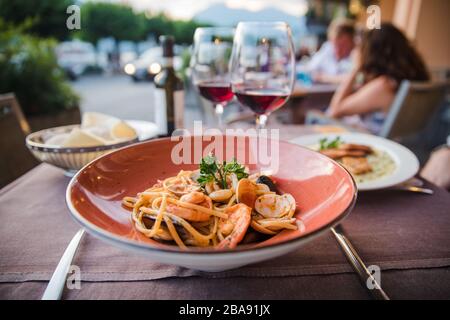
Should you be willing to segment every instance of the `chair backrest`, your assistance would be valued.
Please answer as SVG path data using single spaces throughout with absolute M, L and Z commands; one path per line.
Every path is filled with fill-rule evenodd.
M 444 100 L 446 89 L 446 83 L 416 83 L 405 80 L 401 84 L 394 101 L 387 116 L 379 135 L 386 138 L 394 139 L 409 136 L 418 133 L 425 128 L 428 122 Z
M 22 111 L 21 107 L 16 98 L 14 93 L 8 93 L 6 94 L 0 94 L 0 109 L 4 115 L 5 114 L 12 112 L 19 123 L 20 127 L 23 132 L 25 136 L 31 133 L 30 127 Z
M 30 133 L 30 128 L 22 112 L 18 102 L 13 94 L 4 94 L 0 96 L 0 188 L 11 182 L 39 163 L 25 146 L 25 136 Z

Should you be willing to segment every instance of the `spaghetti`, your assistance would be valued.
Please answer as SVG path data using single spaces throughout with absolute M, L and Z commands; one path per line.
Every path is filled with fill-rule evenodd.
M 134 197 L 125 197 L 122 202 L 124 206 L 130 209 L 132 220 L 137 230 L 147 237 L 160 241 L 174 243 L 185 250 L 188 246 L 203 247 L 234 248 L 253 232 L 261 235 L 272 236 L 285 229 L 293 230 L 297 229 L 296 220 L 294 216 L 296 205 L 291 195 L 287 194 L 280 196 L 271 191 L 267 185 L 258 182 L 259 174 L 254 174 L 250 177 L 235 168 L 234 172 L 222 172 L 220 175 L 224 180 L 219 183 L 210 177 L 202 180 L 202 170 L 190 171 L 180 171 L 177 175 L 160 181 L 150 188 L 139 193 Z

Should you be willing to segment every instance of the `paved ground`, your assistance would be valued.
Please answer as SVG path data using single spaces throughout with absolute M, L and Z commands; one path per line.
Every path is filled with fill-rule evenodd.
M 72 83 L 75 90 L 79 93 L 82 98 L 81 106 L 82 112 L 93 111 L 100 112 L 118 117 L 122 119 L 137 119 L 151 121 L 153 120 L 152 83 L 146 82 L 134 83 L 128 76 L 85 76 Z
M 123 119 L 132 119 L 149 121 L 153 121 L 154 117 L 153 84 L 150 82 L 142 82 L 134 83 L 128 76 L 122 75 L 97 75 L 95 76 L 84 76 L 71 84 L 81 97 L 81 108 L 82 112 L 93 111 L 108 114 Z M 194 89 L 185 88 L 185 125 L 190 126 L 194 120 L 202 120 L 208 123 L 215 120 L 215 118 L 212 106 L 206 106 L 204 110 Z M 236 112 L 236 107 L 228 106 L 225 111 L 226 115 L 231 114 Z M 210 111 L 205 113 L 203 110 Z

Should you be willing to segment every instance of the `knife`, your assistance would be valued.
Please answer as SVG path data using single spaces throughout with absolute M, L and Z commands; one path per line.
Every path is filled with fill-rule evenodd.
M 362 285 L 366 288 L 374 299 L 379 300 L 391 300 L 388 296 L 384 291 L 368 269 L 360 257 L 356 250 L 348 239 L 344 234 L 341 226 L 339 225 L 331 229 L 331 231 L 340 246 L 346 257 L 358 275 Z M 368 281 L 372 283 L 375 289 L 369 289 L 367 285 Z

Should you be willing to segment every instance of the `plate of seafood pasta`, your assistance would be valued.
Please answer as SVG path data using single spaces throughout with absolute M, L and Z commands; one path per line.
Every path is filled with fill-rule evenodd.
M 416 156 L 407 148 L 393 141 L 372 135 L 359 133 L 343 133 L 339 134 L 317 134 L 304 136 L 291 140 L 291 142 L 309 148 L 322 154 L 334 160 L 343 166 L 351 173 L 357 184 L 358 190 L 363 191 L 383 189 L 395 186 L 405 182 L 415 176 L 419 170 L 420 165 Z
M 187 136 L 172 138 L 157 139 L 132 145 L 107 154 L 89 163 L 73 177 L 67 188 L 66 202 L 74 219 L 93 235 L 116 246 L 146 255 L 156 262 L 171 264 L 204 271 L 222 271 L 273 258 L 295 250 L 340 222 L 350 213 L 356 200 L 357 188 L 353 178 L 342 166 L 325 155 L 288 142 L 259 138 L 257 144 L 253 143 L 254 136 L 211 136 Z M 270 145 L 270 156 L 262 156 L 266 150 L 263 145 Z

